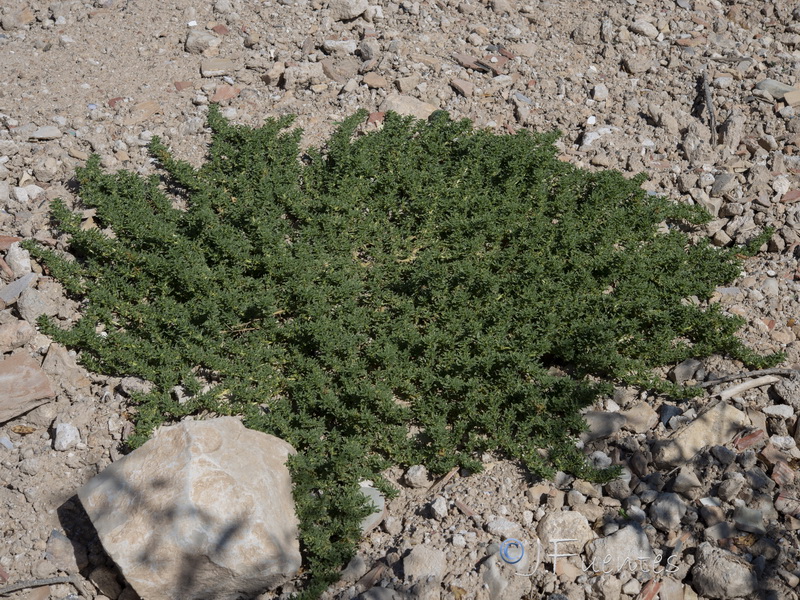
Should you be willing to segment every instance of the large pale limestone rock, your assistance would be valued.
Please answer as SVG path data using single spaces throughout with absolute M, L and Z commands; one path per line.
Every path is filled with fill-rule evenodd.
M 246 429 L 236 418 L 228 417 L 205 421 L 190 421 L 158 430 L 152 439 L 96 476 L 77 493 L 106 549 L 142 600 L 225 600 L 253 594 L 282 584 L 296 573 L 301 563 L 290 475 L 284 463 L 294 448 L 276 437 Z
M 661 441 L 654 446 L 654 461 L 658 466 L 666 468 L 683 464 L 690 462 L 703 447 L 727 444 L 748 422 L 746 414 L 724 401 L 720 401 L 700 415 L 688 425 L 675 433 L 666 440 Z

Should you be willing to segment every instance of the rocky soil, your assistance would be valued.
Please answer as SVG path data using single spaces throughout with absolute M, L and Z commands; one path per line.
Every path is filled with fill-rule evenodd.
M 72 580 L 13 592 L 7 597 L 43 600 L 136 598 L 101 547 L 75 496 L 77 488 L 120 456 L 119 446 L 131 429 L 125 404 L 135 382 L 105 378 L 79 368 L 75 355 L 35 331 L 35 318 L 44 312 L 69 322 L 80 308 L 16 244 L 18 237 L 64 247 L 50 227 L 47 201 L 58 197 L 79 208 L 72 175 L 94 151 L 107 168 L 150 172 L 146 143 L 157 134 L 182 158 L 200 164 L 208 138 L 204 117 L 210 102 L 219 102 L 234 122 L 258 126 L 267 117 L 295 113 L 309 143 L 320 143 L 342 118 L 363 107 L 371 112 L 369 127 L 377 127 L 385 109 L 425 117 L 438 108 L 498 132 L 560 128 L 562 158 L 579 166 L 651 173 L 646 189 L 707 208 L 715 218 L 698 233 L 719 247 L 745 242 L 767 224 L 777 228 L 773 238 L 730 287 L 720 288 L 710 301 L 747 320 L 742 336 L 761 352 L 785 351 L 787 369 L 800 367 L 800 230 L 800 26 L 800 8 L 787 0 L 626 0 L 617 2 L 514 0 L 369 1 L 365 0 L 221 0 L 191 4 L 191 0 L 68 0 L 49 4 L 6 0 L 0 8 L 0 282 L 1 385 L 10 398 L 41 392 L 30 411 L 4 416 L 0 428 L 0 585 L 67 576 Z M 800 384 L 785 372 L 708 385 L 705 397 L 683 403 L 622 388 L 588 415 L 592 429 L 583 442 L 593 462 L 625 465 L 624 479 L 601 486 L 559 475 L 554 482 L 533 482 L 519 465 L 488 456 L 481 474 L 455 473 L 436 483 L 420 468 L 388 473 L 401 490 L 380 526 L 365 535 L 358 554 L 326 598 L 585 599 L 798 598 L 800 497 L 794 469 L 800 464 Z M 717 357 L 681 364 L 668 374 L 679 381 L 709 381 L 741 371 L 743 365 Z M 291 597 L 291 585 L 261 598 Z M 94 227 L 91 211 L 84 212 L 86 227 Z M 726 389 L 755 380 L 757 387 Z

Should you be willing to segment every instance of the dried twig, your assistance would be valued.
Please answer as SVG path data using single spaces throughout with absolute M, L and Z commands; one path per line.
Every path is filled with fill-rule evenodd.
M 750 377 L 758 377 L 766 375 L 780 375 L 792 377 L 800 375 L 800 370 L 784 368 L 771 368 L 765 369 L 725 376 L 715 380 L 704 382 L 694 387 L 704 388 L 740 379 L 744 379 Z
M 721 392 L 719 395 L 722 400 L 726 400 L 739 394 L 749 389 L 778 382 L 781 380 L 777 377 L 769 375 L 765 375 L 765 376 L 735 385 Z
M 0 588 L 0 595 L 4 595 L 8 593 L 25 589 L 50 585 L 65 583 L 75 583 L 77 580 L 77 576 L 72 575 L 70 576 L 65 576 L 42 579 L 30 580 L 16 583 Z
M 707 68 L 703 73 L 702 78 L 702 84 L 704 95 L 704 99 L 709 118 L 709 126 L 711 133 L 711 144 L 712 148 L 716 148 L 718 139 L 717 128 L 713 99 L 709 83 L 709 76 Z
M 429 495 L 434 494 L 441 490 L 455 475 L 458 472 L 459 468 L 458 466 L 452 468 L 449 472 L 438 481 L 431 485 L 427 492 Z

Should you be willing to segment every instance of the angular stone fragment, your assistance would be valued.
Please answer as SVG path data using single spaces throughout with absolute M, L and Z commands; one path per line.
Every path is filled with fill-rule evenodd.
M 0 353 L 4 353 L 20 347 L 29 341 L 36 333 L 33 327 L 27 321 L 21 320 L 18 320 L 0 325 Z
M 329 5 L 330 14 L 333 19 L 339 21 L 351 20 L 356 18 L 363 14 L 368 9 L 368 0 L 330 0 Z
M 65 392 L 72 398 L 77 397 L 81 391 L 87 394 L 92 381 L 85 374 L 84 370 L 77 365 L 76 358 L 62 345 L 53 342 L 50 347 L 41 368 L 55 381 L 63 387 Z
M 241 89 L 237 87 L 225 84 L 222 84 L 217 87 L 213 95 L 210 99 L 211 102 L 218 103 L 222 101 L 232 99 L 238 96 L 241 91 Z
M 708 598 L 723 599 L 748 596 L 757 590 L 757 579 L 752 567 L 747 561 L 725 550 L 713 547 L 709 542 L 703 542 L 699 547 L 696 554 L 696 561 L 691 571 L 693 579 L 692 586 L 698 593 Z
M 760 90 L 768 92 L 774 98 L 778 100 L 784 99 L 784 94 L 795 91 L 798 89 L 776 80 L 767 78 L 757 83 L 755 87 Z
M 438 579 L 443 578 L 447 571 L 447 561 L 445 553 L 441 550 L 431 547 L 422 545 L 418 545 L 412 549 L 403 561 L 403 569 L 406 582 L 414 581 L 432 576 Z
M 404 116 L 413 116 L 419 119 L 425 119 L 438 109 L 436 106 L 420 100 L 411 96 L 393 94 L 388 96 L 380 106 L 380 111 L 384 112 L 393 111 Z
M 626 418 L 625 427 L 637 433 L 644 433 L 655 427 L 659 420 L 658 413 L 646 402 L 639 402 L 630 409 L 619 413 Z
M 284 463 L 294 449 L 279 438 L 244 428 L 240 421 L 230 416 L 206 421 L 190 421 L 159 429 L 151 440 L 107 468 L 77 492 L 105 548 L 138 594 L 148 600 L 170 600 L 231 599 L 279 586 L 295 574 L 301 563 L 290 475 Z
M 31 139 L 43 141 L 57 139 L 61 137 L 62 135 L 61 131 L 55 126 L 44 126 L 35 130 L 30 136 Z
M 355 77 L 358 72 L 359 66 L 358 61 L 352 58 L 347 58 L 339 60 L 329 58 L 321 61 L 321 72 L 330 79 L 338 83 L 343 84 L 347 82 L 350 78 Z
M 188 34 L 185 43 L 185 47 L 186 51 L 192 54 L 200 54 L 212 48 L 218 47 L 222 40 L 208 31 L 193 29 Z
M 654 462 L 660 466 L 674 466 L 690 461 L 705 446 L 723 445 L 730 441 L 747 422 L 746 414 L 726 402 L 720 401 L 689 424 L 674 434 L 668 439 L 658 444 L 654 452 Z
M 204 77 L 212 77 L 225 75 L 234 70 L 234 65 L 233 60 L 218 58 L 202 61 L 201 68 L 201 75 Z
M 374 72 L 370 72 L 365 74 L 363 78 L 363 83 L 367 85 L 370 89 L 385 88 L 389 86 L 388 80 L 383 76 Z
M 679 495 L 674 493 L 661 493 L 651 505 L 649 509 L 649 515 L 652 523 L 655 527 L 664 531 L 668 532 L 677 528 L 687 509 L 686 505 Z
M 643 562 L 651 568 L 655 557 L 646 533 L 636 523 L 624 527 L 611 535 L 591 542 L 587 547 L 587 553 L 590 560 L 589 567 L 595 571 L 620 572 L 624 570 L 635 570 Z
M 453 88 L 456 91 L 460 94 L 465 97 L 470 97 L 473 95 L 474 87 L 472 83 L 468 81 L 461 79 L 456 78 L 451 81 L 450 84 Z
M 552 544 L 553 540 L 563 540 L 558 543 L 558 553 L 579 553 L 583 551 L 584 546 L 596 537 L 586 517 L 578 512 L 570 511 L 561 511 L 548 514 L 538 523 L 537 534 L 540 540 L 547 540 L 551 545 L 549 550 L 553 550 Z
M 148 119 L 161 111 L 161 106 L 156 102 L 151 100 L 149 101 L 145 101 L 138 103 L 132 107 L 131 114 L 124 122 L 128 125 L 137 124 Z
M 608 437 L 619 431 L 626 422 L 626 418 L 622 414 L 599 411 L 589 411 L 583 415 L 589 427 L 589 429 L 580 435 L 581 441 L 588 442 Z
M 34 273 L 29 273 L 24 276 L 0 288 L 0 309 L 16 302 L 19 297 L 38 276 Z
M 0 362 L 0 423 L 5 422 L 42 404 L 54 395 L 49 379 L 36 361 L 21 351 Z
M 766 530 L 763 521 L 763 514 L 760 510 L 748 508 L 744 506 L 737 506 L 734 511 L 734 522 L 737 528 L 744 531 L 762 535 L 766 534 Z

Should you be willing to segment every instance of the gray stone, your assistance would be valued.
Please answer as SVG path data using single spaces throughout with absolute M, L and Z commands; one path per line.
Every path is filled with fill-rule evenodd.
M 427 469 L 421 465 L 413 465 L 407 469 L 403 479 L 404 483 L 408 486 L 414 488 L 424 488 L 429 487 L 432 483 L 428 476 Z
M 504 518 L 496 518 L 486 524 L 485 529 L 487 532 L 494 536 L 504 539 L 521 535 L 522 527 L 517 523 Z
M 206 421 L 189 421 L 157 430 L 151 441 L 113 463 L 77 492 L 107 552 L 121 569 L 125 577 L 141 597 L 153 600 L 216 598 L 227 600 L 273 588 L 294 577 L 301 564 L 291 478 L 285 462 L 294 451 L 288 443 L 269 435 L 246 429 L 236 418 L 224 417 Z
M 49 380 L 36 361 L 22 351 L 0 361 L 0 423 L 5 422 L 42 404 L 54 396 Z
M 783 404 L 779 405 L 773 405 L 765 407 L 762 410 L 763 413 L 770 416 L 775 416 L 779 417 L 783 419 L 789 419 L 793 417 L 795 413 L 794 407 Z
M 640 526 L 636 524 L 631 524 L 617 531 L 611 535 L 591 542 L 587 547 L 587 552 L 590 559 L 590 569 L 601 572 L 620 572 L 638 564 L 642 561 L 652 564 L 655 557 L 647 536 Z
M 550 513 L 544 516 L 537 526 L 537 534 L 540 539 L 550 544 L 555 540 L 573 540 L 560 542 L 558 548 L 558 553 L 581 553 L 586 544 L 597 537 L 585 516 L 577 512 L 571 511 L 562 511 L 555 513 Z
M 707 542 L 703 542 L 697 550 L 695 563 L 691 571 L 693 580 L 692 586 L 696 592 L 706 597 L 714 599 L 724 599 L 749 596 L 757 590 L 757 579 L 752 567 L 746 560 L 720 548 L 716 548 Z
M 592 90 L 592 98 L 597 101 L 604 101 L 608 99 L 609 95 L 609 91 L 607 86 L 603 83 L 599 83 L 594 86 Z
M 375 510 L 361 521 L 361 529 L 362 533 L 367 533 L 379 525 L 386 515 L 385 499 L 382 493 L 374 487 L 367 485 L 361 485 L 360 490 L 363 495 L 375 506 Z
M 653 63 L 653 62 L 650 58 L 637 53 L 633 54 L 630 54 L 623 58 L 622 63 L 624 70 L 630 74 L 642 74 L 649 70 Z
M 672 484 L 672 491 L 679 493 L 684 493 L 703 486 L 701 482 L 692 468 L 688 467 L 685 467 L 680 469 L 680 470 Z
M 53 529 L 47 541 L 45 558 L 50 561 L 60 570 L 73 574 L 89 565 L 86 548 L 82 545 L 70 539 L 60 531 Z
M 368 0 L 330 0 L 328 5 L 331 17 L 335 20 L 340 21 L 355 19 L 364 13 L 367 9 L 369 4 Z
M 322 46 L 322 47 L 326 54 L 338 56 L 346 56 L 354 54 L 358 46 L 357 40 L 324 40 Z
M 152 383 L 136 377 L 125 377 L 120 381 L 119 388 L 121 392 L 130 397 L 133 394 L 146 394 L 151 392 L 154 386 Z
M 736 498 L 743 487 L 746 481 L 744 476 L 740 473 L 732 473 L 727 479 L 720 483 L 716 494 L 724 501 L 729 502 Z
M 731 173 L 720 173 L 715 178 L 710 192 L 712 196 L 721 196 L 735 189 L 738 184 L 738 181 L 735 174 Z
M 734 511 L 734 522 L 737 528 L 741 530 L 762 535 L 766 535 L 766 530 L 764 526 L 763 514 L 760 510 L 748 508 L 744 506 L 737 506 Z
M 776 80 L 767 78 L 756 84 L 756 89 L 762 90 L 767 92 L 774 98 L 778 100 L 783 99 L 784 95 L 789 92 L 795 91 L 798 89 Z
M 378 586 L 376 586 L 359 595 L 357 600 L 408 600 L 408 595 L 402 592 L 391 589 Z
M 43 126 L 35 130 L 30 136 L 31 139 L 43 141 L 51 140 L 60 138 L 62 134 L 58 127 L 54 126 Z
M 729 522 L 722 521 L 705 529 L 704 534 L 706 541 L 715 541 L 732 537 L 737 534 L 735 529 Z
M 648 512 L 652 523 L 655 527 L 663 531 L 669 532 L 675 529 L 680 525 L 680 521 L 686 513 L 687 507 L 684 501 L 678 494 L 672 493 L 661 493 L 651 505 Z
M 659 420 L 658 413 L 646 402 L 639 402 L 630 409 L 620 413 L 625 419 L 625 427 L 630 430 L 636 433 L 644 433 L 655 427 Z
M 188 34 L 185 43 L 185 50 L 191 54 L 200 54 L 211 48 L 217 48 L 221 43 L 221 39 L 209 31 L 205 31 L 197 29 L 191 29 Z
M 67 423 L 60 423 L 56 426 L 56 430 L 54 444 L 54 449 L 58 451 L 65 451 L 74 448 L 81 440 L 79 431 L 74 425 Z
M 441 496 L 437 496 L 434 501 L 430 503 L 429 507 L 429 511 L 431 515 L 434 519 L 441 520 L 447 516 L 448 512 L 448 504 L 446 500 Z
M 5 260 L 14 273 L 14 278 L 19 278 L 32 272 L 30 257 L 30 253 L 22 247 L 19 242 L 14 242 L 9 248 L 6 255 Z
M 675 383 L 682 384 L 693 378 L 698 369 L 702 366 L 702 362 L 695 359 L 688 359 L 675 366 L 669 374 L 669 379 Z
M 17 300 L 17 306 L 20 314 L 26 321 L 32 325 L 36 325 L 38 318 L 42 315 L 54 316 L 58 314 L 64 299 L 60 295 L 60 287 L 56 285 L 43 284 L 41 279 L 38 288 L 25 287 Z
M 634 33 L 644 36 L 651 39 L 655 39 L 659 34 L 658 29 L 651 23 L 644 20 L 638 20 L 630 25 L 630 30 Z
M 447 571 L 447 559 L 444 551 L 429 546 L 419 545 L 413 548 L 403 560 L 403 569 L 405 581 L 409 582 L 427 579 L 428 577 L 432 577 L 436 579 L 442 579 Z
M 588 425 L 588 430 L 580 434 L 580 439 L 586 443 L 611 436 L 620 430 L 626 422 L 625 416 L 619 413 L 613 413 L 601 411 L 588 411 L 583 415 Z
M 349 583 L 353 583 L 359 580 L 369 571 L 365 560 L 360 556 L 356 554 L 350 561 L 341 574 L 341 580 Z

